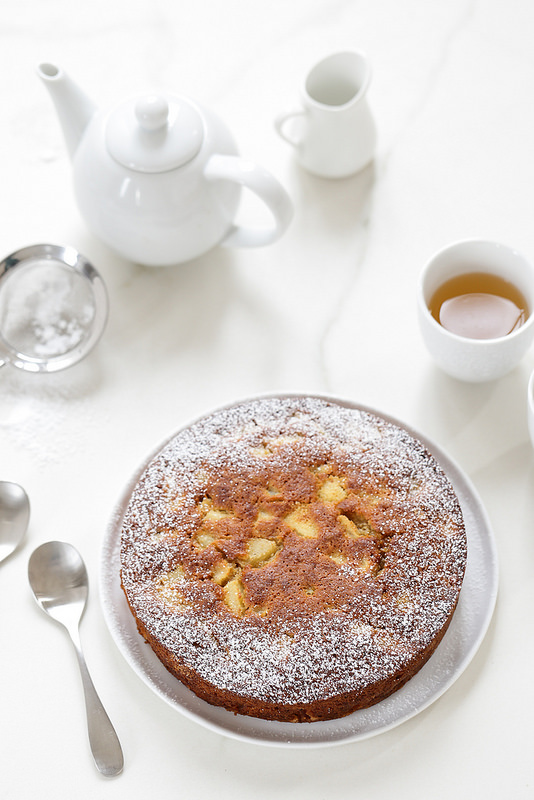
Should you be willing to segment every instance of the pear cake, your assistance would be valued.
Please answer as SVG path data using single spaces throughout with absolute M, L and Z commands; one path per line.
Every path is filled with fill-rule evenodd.
M 456 491 L 435 458 L 420 441 L 403 428 L 371 412 L 320 397 L 290 396 L 255 399 L 216 411 L 175 434 L 148 463 L 129 496 L 121 527 L 121 584 L 139 631 L 168 670 L 203 700 L 236 713 L 284 722 L 309 722 L 338 718 L 379 702 L 403 686 L 427 662 L 447 630 L 458 601 L 467 559 L 466 531 Z

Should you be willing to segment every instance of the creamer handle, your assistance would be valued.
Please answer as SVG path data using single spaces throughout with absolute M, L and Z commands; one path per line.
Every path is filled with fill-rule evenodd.
M 299 139 L 291 137 L 286 130 L 286 123 L 290 120 L 300 117 L 306 117 L 307 113 L 304 109 L 295 109 L 295 110 L 282 113 L 277 116 L 274 121 L 275 129 L 282 139 L 294 147 L 298 147 L 301 143 Z

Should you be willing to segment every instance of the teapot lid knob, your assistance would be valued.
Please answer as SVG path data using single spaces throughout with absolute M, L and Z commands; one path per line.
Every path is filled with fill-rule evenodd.
M 180 167 L 193 159 L 201 148 L 204 136 L 204 126 L 201 114 L 192 103 L 181 97 L 168 98 L 158 95 L 148 95 L 124 102 L 112 111 L 107 121 L 105 131 L 106 146 L 111 156 L 122 165 L 132 170 L 147 173 L 161 173 Z
M 135 113 L 138 123 L 144 130 L 153 131 L 163 128 L 167 124 L 169 113 L 169 104 L 165 98 L 158 96 L 149 96 L 145 97 L 141 97 L 137 102 L 135 106 Z

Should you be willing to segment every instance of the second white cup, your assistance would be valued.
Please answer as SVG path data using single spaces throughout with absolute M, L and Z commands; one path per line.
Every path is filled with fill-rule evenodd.
M 534 446 L 534 370 L 530 377 L 528 385 L 527 400 L 527 408 L 528 428 L 533 448 Z

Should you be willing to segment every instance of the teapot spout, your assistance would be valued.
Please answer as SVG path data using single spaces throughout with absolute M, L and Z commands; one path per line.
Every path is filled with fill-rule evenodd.
M 54 103 L 70 157 L 73 157 L 78 145 L 89 122 L 96 110 L 96 107 L 83 91 L 79 88 L 61 68 L 51 63 L 41 63 L 37 68 L 38 75 L 46 86 Z

